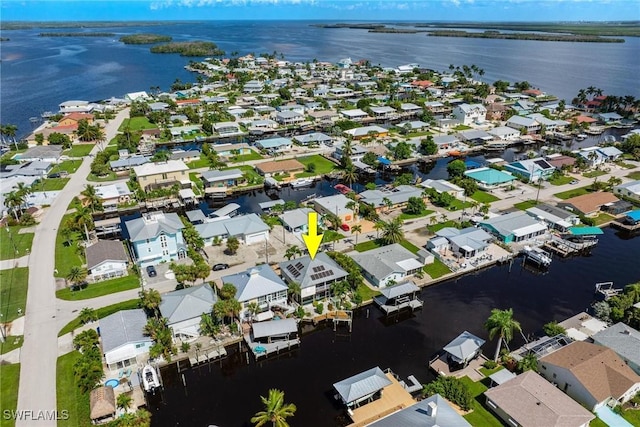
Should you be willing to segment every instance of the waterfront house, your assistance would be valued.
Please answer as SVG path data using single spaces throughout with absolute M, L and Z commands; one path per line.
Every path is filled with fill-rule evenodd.
M 290 150 L 292 147 L 292 143 L 291 139 L 282 137 L 275 137 L 277 138 L 272 138 L 260 140 L 255 143 L 256 147 L 260 149 L 266 150 L 272 152 L 280 152 Z
M 406 116 L 407 115 L 415 115 L 422 114 L 423 112 L 423 108 L 413 103 L 401 103 L 400 105 L 400 109 L 402 113 Z
M 507 424 L 522 427 L 588 427 L 590 422 L 595 416 L 538 374 L 533 371 L 529 370 L 499 385 L 488 390 L 484 393 L 487 404 L 495 414 Z
M 58 126 L 67 127 L 71 127 L 77 129 L 79 121 L 82 120 L 86 120 L 90 125 L 93 124 L 94 119 L 94 115 L 92 114 L 76 112 L 71 112 L 73 113 L 66 114 L 63 118 L 58 121 Z
M 619 322 L 611 326 L 592 335 L 593 343 L 604 346 L 614 351 L 635 373 L 640 375 L 640 332 L 622 322 Z
M 435 394 L 427 398 L 423 399 L 412 405 L 404 408 L 368 425 L 370 427 L 396 427 L 400 426 L 405 427 L 472 427 L 451 405 L 448 401 L 439 394 Z
M 116 401 L 114 389 L 109 386 L 100 386 L 90 391 L 90 412 L 89 416 L 93 424 L 100 424 L 112 421 L 116 419 Z
M 609 203 L 617 202 L 619 199 L 611 193 L 599 191 L 599 192 L 590 193 L 564 200 L 558 203 L 558 207 L 566 209 L 573 212 L 587 216 L 592 216 L 596 215 L 600 212 L 601 208 Z
M 271 131 L 278 128 L 278 124 L 276 121 L 269 119 L 261 119 L 257 120 L 250 121 L 247 126 L 250 131 L 256 131 L 260 132 Z
M 128 256 L 125 252 L 122 242 L 118 240 L 100 240 L 85 249 L 86 255 L 88 276 L 95 281 L 98 281 L 127 275 Z
M 626 402 L 640 391 L 640 377 L 616 355 L 614 351 L 606 347 L 586 342 L 576 341 L 538 360 L 538 367 L 541 375 L 579 403 L 583 405 L 589 410 L 593 411 L 604 405 L 612 406 Z
M 230 143 L 226 144 L 216 144 L 209 147 L 219 155 L 219 156 L 224 157 L 229 157 L 237 155 L 245 155 L 255 153 L 253 149 L 249 145 L 245 143 Z
M 134 156 L 129 156 L 108 162 L 112 171 L 118 172 L 121 171 L 128 171 L 134 167 L 139 166 L 146 164 L 150 162 L 150 157 L 141 155 L 132 155 Z
M 440 251 L 447 249 L 454 253 L 455 256 L 459 256 L 465 258 L 471 258 L 487 250 L 493 237 L 481 228 L 469 227 L 462 229 L 458 229 L 451 227 L 446 227 L 436 232 L 437 237 L 433 239 L 443 238 L 447 240 L 448 244 L 444 247 L 440 244 L 436 245 L 437 241 L 431 244 L 427 241 L 427 248 Z
M 373 285 L 381 288 L 396 283 L 400 282 L 421 270 L 424 266 L 419 257 L 409 251 L 399 244 L 395 243 L 352 255 L 352 259 L 361 267 L 364 277 Z
M 380 138 L 388 136 L 388 130 L 380 126 L 372 125 L 370 126 L 365 126 L 351 129 L 344 131 L 345 135 L 353 137 L 353 139 L 358 140 L 365 138 L 372 138 L 370 137 Z
M 313 206 L 316 211 L 322 215 L 332 214 L 338 216 L 343 223 L 349 224 L 355 221 L 354 211 L 346 207 L 352 200 L 342 194 L 336 194 L 336 195 L 317 198 L 313 200 Z
M 625 183 L 613 187 L 613 193 L 621 197 L 625 197 L 636 200 L 636 201 L 640 201 L 640 180 L 636 180 Z
M 301 304 L 305 305 L 320 301 L 328 300 L 332 296 L 331 285 L 334 283 L 345 279 L 349 275 L 339 265 L 324 252 L 319 252 L 314 259 L 306 256 L 279 263 L 282 276 L 288 284 L 297 283 L 301 286 L 301 294 L 292 296 Z
M 137 181 L 142 189 L 145 191 L 177 185 L 181 188 L 188 188 L 192 185 L 188 175 L 189 168 L 183 161 L 179 160 L 167 160 L 169 161 L 156 163 L 146 163 L 142 165 L 133 167 L 133 170 Z
M 435 136 L 433 139 L 435 144 L 437 145 L 439 150 L 442 149 L 448 149 L 457 144 L 460 142 L 457 136 L 453 135 L 438 135 L 440 136 Z
M 255 165 L 255 167 L 258 173 L 267 178 L 276 175 L 284 174 L 285 176 L 290 177 L 290 176 L 304 171 L 305 166 L 297 160 L 293 159 L 286 159 L 288 160 L 262 162 Z
M 360 193 L 360 201 L 369 205 L 375 208 L 376 212 L 380 212 L 388 208 L 386 204 L 387 199 L 390 202 L 391 208 L 400 208 L 405 206 L 408 202 L 409 198 L 415 197 L 420 199 L 424 199 L 423 190 L 417 187 L 409 185 L 398 185 L 398 186 L 388 190 L 384 189 L 366 190 Z
M 213 305 L 217 302 L 218 298 L 211 287 L 207 282 L 200 285 L 188 287 L 163 294 L 159 309 L 162 316 L 167 319 L 167 324 L 171 331 L 174 338 L 178 338 L 182 340 L 191 340 L 200 337 L 200 323 L 202 314 L 211 313 Z
M 306 233 L 308 230 L 308 213 L 313 212 L 313 210 L 309 208 L 297 208 L 297 209 L 286 211 L 279 215 L 279 217 L 283 223 L 283 227 L 288 231 L 296 233 Z M 318 222 L 321 223 L 320 219 Z
M 253 318 L 258 321 L 270 319 L 273 316 L 272 307 L 280 307 L 287 308 L 287 301 L 288 287 L 267 263 L 250 268 L 243 272 L 221 277 L 221 283 L 230 283 L 236 287 L 237 291 L 235 297 L 241 304 L 240 319 L 247 320 Z M 248 310 L 248 305 L 253 302 L 258 303 L 258 311 L 255 316 Z
M 584 312 L 581 312 L 559 323 L 560 326 L 564 328 L 566 332 L 566 336 L 576 341 L 582 341 L 589 340 L 592 336 L 608 327 L 608 324 Z
M 185 125 L 183 126 L 176 126 L 169 128 L 171 135 L 173 140 L 180 142 L 189 139 L 193 140 L 197 134 L 201 132 L 201 125 Z
M 449 194 L 457 199 L 462 199 L 464 196 L 464 189 L 446 180 L 442 179 L 427 179 L 422 181 L 419 185 L 425 188 L 435 190 L 438 194 L 447 193 Z
M 133 194 L 129 189 L 126 182 L 115 182 L 117 183 L 95 186 L 95 193 L 100 199 L 105 210 L 113 210 L 117 208 L 117 205 L 130 202 Z
M 497 138 L 504 141 L 511 141 L 519 139 L 520 135 L 520 131 L 511 127 L 507 126 L 500 126 L 487 131 L 488 134 L 492 135 Z
M 547 231 L 546 225 L 536 220 L 525 212 L 517 211 L 482 220 L 479 224 L 480 227 L 495 235 L 501 242 L 506 243 L 519 242 L 531 239 L 543 234 Z
M 367 152 L 370 150 L 360 145 L 351 145 L 351 153 L 348 157 L 354 162 L 362 161 L 362 159 Z M 334 151 L 332 154 L 333 157 L 339 160 L 341 160 L 344 154 L 343 150 L 344 148 L 344 143 L 336 146 Z
M 436 118 L 436 126 L 440 128 L 442 132 L 443 131 L 453 130 L 453 129 L 458 126 L 462 124 L 459 120 L 445 117 L 446 118 Z
M 26 151 L 15 156 L 14 159 L 23 162 L 32 162 L 36 161 L 54 163 L 58 163 L 62 154 L 63 149 L 62 146 L 54 145 L 43 145 L 41 146 L 36 146 L 28 148 Z
M 618 149 L 618 148 L 611 146 L 607 146 L 605 147 L 600 147 L 597 149 L 600 154 L 605 158 L 605 161 L 612 162 L 618 160 L 623 153 L 623 152 Z
M 219 218 L 209 219 L 203 223 L 195 226 L 196 230 L 203 239 L 206 246 L 212 245 L 217 238 L 222 243 L 229 237 L 235 237 L 242 243 L 247 245 L 256 244 L 264 244 L 268 241 L 270 228 L 258 215 L 252 213 L 245 215 L 241 215 L 233 217 L 223 216 Z
M 598 119 L 603 123 L 606 124 L 616 123 L 620 122 L 623 118 L 622 116 L 614 112 L 607 112 L 605 113 L 601 113 L 597 115 Z
M 212 193 L 222 193 L 226 194 L 229 188 L 232 188 L 244 183 L 246 181 L 242 172 L 240 169 L 229 169 L 227 170 L 211 170 L 200 173 L 204 184 L 205 194 Z
M 99 328 L 102 347 L 105 363 L 110 370 L 120 369 L 137 364 L 137 357 L 148 352 L 153 344 L 153 340 L 150 337 L 143 335 L 143 329 L 147 322 L 147 317 L 143 309 L 133 309 L 131 310 L 122 310 L 105 317 L 99 320 Z
M 403 129 L 408 132 L 418 132 L 426 130 L 429 128 L 430 124 L 419 120 L 412 120 L 414 121 L 409 121 L 398 123 L 396 126 L 401 129 Z
M 510 163 L 505 165 L 505 169 L 515 175 L 520 176 L 530 181 L 536 182 L 540 180 L 547 180 L 552 176 L 556 169 L 556 168 L 544 159 L 542 158 L 535 158 L 531 159 L 526 159 Z
M 243 134 L 243 132 L 238 123 L 234 122 L 219 122 L 212 125 L 213 129 L 218 135 L 222 137 L 235 136 Z
M 278 123 L 284 126 L 288 126 L 297 124 L 303 122 L 305 119 L 305 115 L 295 111 L 277 111 L 275 118 Z
M 63 102 L 59 105 L 59 113 L 66 114 L 75 112 L 86 113 L 90 113 L 93 109 L 93 104 L 91 104 L 87 101 L 81 100 L 71 100 Z
M 470 145 L 483 145 L 493 140 L 494 136 L 482 130 L 471 129 L 473 130 L 469 130 L 458 132 L 458 135 L 465 144 Z
M 183 225 L 178 215 L 174 213 L 153 212 L 145 214 L 141 217 L 124 222 L 125 234 L 129 240 L 136 258 L 136 261 L 140 267 L 144 267 L 174 260 L 185 258 L 187 249 L 182 233 Z
M 169 160 L 180 160 L 186 163 L 198 160 L 200 159 L 201 153 L 199 150 L 172 150 L 169 157 Z
M 467 126 L 471 124 L 478 123 L 483 123 L 485 120 L 487 111 L 485 107 L 481 104 L 470 104 L 464 103 L 455 107 L 452 112 L 452 115 L 463 124 Z
M 491 168 L 484 167 L 482 168 L 478 168 L 471 170 L 465 171 L 465 175 L 475 181 L 480 189 L 485 190 L 492 190 L 501 187 L 509 186 L 517 178 L 510 173 Z
M 365 111 L 355 108 L 357 109 L 352 109 L 344 110 L 340 111 L 340 113 L 344 118 L 344 119 L 357 122 L 369 117 L 369 116 Z
M 263 82 L 256 80 L 250 80 L 245 83 L 243 87 L 243 92 L 246 93 L 259 93 L 263 91 L 264 90 L 264 86 Z
M 526 213 L 537 220 L 545 222 L 550 229 L 554 229 L 565 233 L 569 228 L 579 224 L 579 218 L 577 214 L 554 206 L 543 203 L 525 210 Z
M 370 109 L 373 114 L 373 117 L 379 120 L 383 120 L 395 118 L 397 116 L 397 112 L 394 108 L 387 106 L 371 106 Z
M 293 139 L 296 142 L 302 145 L 317 145 L 325 143 L 332 143 L 332 138 L 324 133 L 318 132 L 314 132 L 307 134 L 294 136 Z
M 555 153 L 547 156 L 545 158 L 547 162 L 559 170 L 568 169 L 572 169 L 576 162 L 576 158 L 571 156 L 563 155 L 559 153 Z

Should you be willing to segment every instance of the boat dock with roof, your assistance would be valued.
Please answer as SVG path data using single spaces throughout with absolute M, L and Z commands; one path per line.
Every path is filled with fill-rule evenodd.
M 386 287 L 380 290 L 381 295 L 374 297 L 374 301 L 387 315 L 398 312 L 403 309 L 408 308 L 415 310 L 421 308 L 424 304 L 422 300 L 419 299 L 417 295 L 420 291 L 420 289 L 412 280 L 404 283 L 398 284 L 390 287 Z
M 257 360 L 270 354 L 291 349 L 291 347 L 300 346 L 300 339 L 298 335 L 298 325 L 296 319 L 288 318 L 275 320 L 254 323 L 250 332 L 244 335 L 245 341 Z

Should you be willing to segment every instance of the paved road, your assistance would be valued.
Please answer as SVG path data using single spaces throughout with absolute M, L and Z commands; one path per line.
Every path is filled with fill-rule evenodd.
M 58 226 L 72 199 L 84 189 L 90 168 L 91 158 L 85 158 L 64 189 L 47 210 L 36 230 L 29 260 L 29 288 L 26 306 L 25 336 L 20 358 L 21 368 L 17 409 L 21 411 L 51 411 L 56 409 L 56 363 L 58 354 L 57 325 L 56 318 L 60 313 L 61 308 L 55 297 L 56 284 L 53 274 L 55 262 L 55 243 Z M 105 126 L 105 133 L 107 141 L 115 137 L 120 124 L 129 114 L 129 109 L 119 111 L 116 117 Z M 56 426 L 55 420 L 17 420 L 16 427 L 39 426 Z M 92 152 L 98 152 L 97 145 Z

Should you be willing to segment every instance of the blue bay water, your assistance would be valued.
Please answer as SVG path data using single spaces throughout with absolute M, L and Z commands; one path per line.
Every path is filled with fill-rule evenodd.
M 607 94 L 640 96 L 637 73 L 640 68 L 640 38 L 626 38 L 626 43 L 576 43 L 436 37 L 429 37 L 424 34 L 380 34 L 358 29 L 329 29 L 313 27 L 310 22 L 257 22 L 212 21 L 197 23 L 169 23 L 152 26 L 68 30 L 73 31 L 103 31 L 116 33 L 115 37 L 39 37 L 40 29 L 4 31 L 2 36 L 10 38 L 1 45 L 2 70 L 0 80 L 0 122 L 18 124 L 20 136 L 32 130 L 28 119 L 45 111 L 57 111 L 58 104 L 69 99 L 99 100 L 157 86 L 166 91 L 176 78 L 186 81 L 195 81 L 195 75 L 183 69 L 188 62 L 200 58 L 187 58 L 174 54 L 152 54 L 146 45 L 125 45 L 117 40 L 124 34 L 150 32 L 171 35 L 176 41 L 193 40 L 213 41 L 228 53 L 236 51 L 241 54 L 271 52 L 283 53 L 288 60 L 307 61 L 314 59 L 334 62 L 348 55 L 354 59 L 367 58 L 374 64 L 393 66 L 414 62 L 426 67 L 441 71 L 448 69 L 449 64 L 461 66 L 475 64 L 486 71 L 483 80 L 490 82 L 501 79 L 513 82 L 526 80 L 543 90 L 568 100 L 572 99 L 580 88 L 594 86 L 602 88 Z

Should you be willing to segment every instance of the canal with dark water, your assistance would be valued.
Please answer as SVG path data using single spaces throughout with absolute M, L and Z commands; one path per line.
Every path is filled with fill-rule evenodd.
M 422 289 L 421 296 L 425 303 L 422 310 L 386 320 L 374 305 L 356 311 L 352 332 L 342 328 L 335 332 L 328 324 L 303 333 L 301 347 L 257 363 L 249 355 L 249 365 L 245 353 L 238 353 L 236 346 L 225 360 L 184 371 L 185 388 L 174 364 L 162 371 L 166 389 L 152 403 L 153 426 L 201 426 L 216 425 L 222 427 L 249 426 L 251 416 L 261 409 L 260 395 L 265 396 L 270 388 L 283 389 L 287 402 L 295 403 L 298 409 L 290 424 L 295 426 L 318 427 L 341 425 L 345 420 L 344 410 L 333 398 L 332 384 L 371 367 L 391 368 L 403 378 L 413 374 L 423 383 L 434 378 L 426 366 L 429 358 L 465 329 L 488 340 L 483 324 L 492 308 L 513 308 L 515 318 L 521 323 L 524 334 L 531 337 L 540 334 L 543 324 L 552 320 L 562 320 L 580 311 L 588 309 L 594 298 L 595 282 L 614 281 L 616 288 L 640 280 L 640 237 L 628 238 L 610 228 L 605 228 L 598 244 L 589 256 L 564 259 L 555 258 L 546 274 L 522 266 L 517 258 L 510 270 L 509 265 L 497 266 Z M 482 349 L 491 358 L 497 342 L 493 340 L 486 343 Z M 514 348 L 524 343 L 522 336 L 516 336 L 510 346 Z

